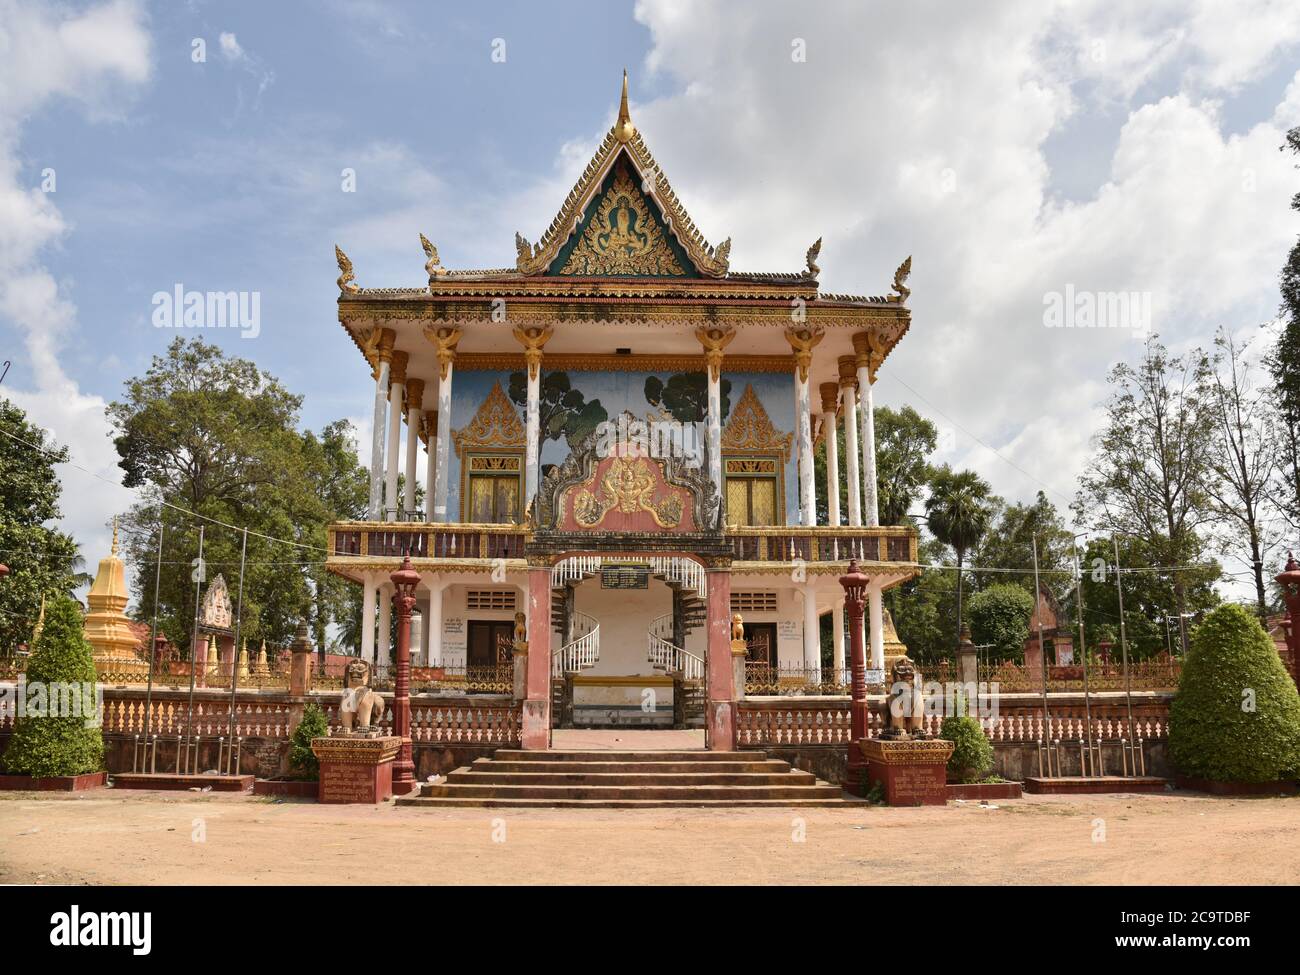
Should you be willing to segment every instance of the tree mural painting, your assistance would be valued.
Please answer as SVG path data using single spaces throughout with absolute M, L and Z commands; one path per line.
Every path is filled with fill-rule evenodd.
M 645 380 L 644 391 L 647 402 L 652 406 L 666 410 L 673 419 L 682 422 L 702 423 L 706 419 L 708 402 L 707 375 L 703 372 L 687 372 L 673 375 L 666 382 L 655 376 L 650 376 Z M 730 380 L 722 378 L 719 385 L 721 408 L 720 421 L 724 423 L 729 413 Z
M 608 414 L 598 398 L 587 402 L 583 393 L 572 386 L 567 372 L 563 371 L 543 372 L 539 388 L 539 427 L 541 441 L 558 440 L 563 436 L 570 448 L 608 419 Z M 527 398 L 527 376 L 521 371 L 510 374 L 508 395 L 513 403 L 526 408 Z

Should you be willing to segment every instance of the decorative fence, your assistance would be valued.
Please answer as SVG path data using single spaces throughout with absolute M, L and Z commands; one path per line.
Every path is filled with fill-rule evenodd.
M 1009 662 L 1001 663 L 981 663 L 978 668 L 978 681 L 988 684 L 997 684 L 1001 693 L 1042 692 L 1042 675 L 1040 669 Z M 1130 663 L 1128 681 L 1132 690 L 1173 691 L 1177 689 L 1182 666 L 1181 658 L 1163 657 Z M 1124 669 L 1117 663 L 1088 665 L 1088 692 L 1123 691 L 1127 688 Z M 1048 692 L 1084 693 L 1083 665 L 1048 666 Z M 959 681 L 955 662 L 945 661 L 937 663 L 920 665 L 924 680 L 946 683 Z
M 847 745 L 851 740 L 850 703 L 844 699 L 812 699 L 798 703 L 771 698 L 764 700 L 745 700 L 739 703 L 737 723 L 737 747 Z M 1087 737 L 1087 712 L 1082 697 L 1070 697 L 1047 702 L 1050 722 L 1045 724 L 1041 701 L 1031 701 L 1024 694 L 1019 701 L 997 700 L 996 714 L 978 719 L 992 742 L 1078 741 Z M 1128 739 L 1159 740 L 1167 737 L 1170 694 L 1148 693 L 1134 696 L 1132 730 L 1124 696 L 1110 693 L 1090 701 L 1093 741 Z M 870 702 L 867 737 L 875 737 L 884 729 L 884 699 L 877 697 Z M 938 735 L 944 716 L 931 715 L 923 719 L 924 731 Z
M 745 669 L 745 694 L 750 695 L 791 696 L 814 695 L 849 695 L 851 688 L 851 671 L 847 668 L 836 669 L 831 667 L 815 669 L 798 666 L 785 666 L 775 667 L 767 663 L 747 661 Z

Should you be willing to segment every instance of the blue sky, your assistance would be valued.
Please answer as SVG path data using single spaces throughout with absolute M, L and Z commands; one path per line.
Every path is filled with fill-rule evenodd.
M 878 402 L 914 405 L 944 430 L 944 460 L 976 467 L 1008 498 L 1027 498 L 1040 488 L 1067 505 L 1099 420 L 1107 367 L 1139 349 L 1131 330 L 1045 330 L 1044 296 L 1067 287 L 1151 293 L 1155 327 L 1171 346 L 1206 344 L 1219 324 L 1250 334 L 1277 312 L 1276 274 L 1300 226 L 1287 204 L 1300 179 L 1279 148 L 1285 129 L 1300 123 L 1300 5 L 1259 0 L 1227 5 L 1204 2 L 923 4 L 592 2 L 538 3 L 0 2 L 0 355 L 15 362 L 2 388 L 102 478 L 117 477 L 103 407 L 176 333 L 150 325 L 151 295 L 174 288 L 260 291 L 261 335 L 204 331 L 230 353 L 251 358 L 304 396 L 307 426 L 351 416 L 368 436 L 368 380 L 335 318 L 334 242 L 350 253 L 362 285 L 418 285 L 424 277 L 417 233 L 427 233 L 451 268 L 512 265 L 514 230 L 538 237 L 614 117 L 622 68 L 630 71 L 633 118 L 707 238 L 733 237 L 733 268 L 795 271 L 811 241 L 821 235 L 824 289 L 881 294 L 902 257 L 913 254 L 913 326 L 876 385 Z M 129 493 L 68 467 L 64 519 L 93 563 L 107 546 L 106 520 L 130 502 Z M 343 168 L 356 170 L 356 193 L 341 192 Z M 47 167 L 56 172 L 56 192 L 39 190 Z M 206 42 L 206 62 L 192 61 L 194 38 Z

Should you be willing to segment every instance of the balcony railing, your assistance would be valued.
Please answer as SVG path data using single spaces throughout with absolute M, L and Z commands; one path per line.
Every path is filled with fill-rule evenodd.
M 330 556 L 338 557 L 399 559 L 408 552 L 414 558 L 457 559 L 522 558 L 529 531 L 522 525 L 494 524 L 387 522 L 340 522 L 330 527 Z M 730 527 L 726 531 L 734 560 L 745 562 L 837 562 L 855 558 L 867 562 L 915 563 L 917 556 L 917 532 L 909 527 L 777 526 L 769 527 Z

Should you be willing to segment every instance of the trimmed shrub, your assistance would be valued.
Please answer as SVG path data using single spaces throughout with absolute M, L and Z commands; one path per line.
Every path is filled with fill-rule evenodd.
M 1186 776 L 1216 781 L 1267 782 L 1294 777 L 1300 769 L 1300 697 L 1271 640 L 1254 616 L 1238 605 L 1223 605 L 1212 611 L 1194 631 L 1170 715 L 1169 742 L 1170 759 L 1175 768 Z
M 103 768 L 103 742 L 96 698 L 96 674 L 91 647 L 84 637 L 82 613 L 76 601 L 63 595 L 47 603 L 44 627 L 25 672 L 27 713 L 17 719 L 15 729 L 4 757 L 4 767 L 9 773 L 39 777 L 70 776 L 99 771 Z
M 971 783 L 980 781 L 988 775 L 993 766 L 994 757 L 993 748 L 976 718 L 965 716 L 945 717 L 939 737 L 953 742 L 955 747 L 946 767 L 950 781 L 961 783 Z
M 311 749 L 312 738 L 326 737 L 328 724 L 324 711 L 313 701 L 305 706 L 302 719 L 292 736 L 288 761 L 292 777 L 304 780 L 317 780 L 319 776 L 319 761 Z

